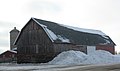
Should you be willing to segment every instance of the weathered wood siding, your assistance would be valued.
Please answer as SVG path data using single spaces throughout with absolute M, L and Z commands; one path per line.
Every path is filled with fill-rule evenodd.
M 16 62 L 17 60 L 17 55 L 16 57 L 17 53 L 9 52 L 11 51 L 8 51 L 4 52 L 4 53 L 0 55 L 0 63 L 11 62 Z
M 65 43 L 54 43 L 54 50 L 56 54 L 58 54 L 64 51 L 73 50 L 80 51 L 86 53 L 87 53 L 87 47 L 82 45 L 78 45 Z
M 38 26 L 39 25 L 35 23 L 37 22 L 35 22 L 31 20 L 30 20 L 21 31 L 21 33 L 19 39 L 17 43 L 18 56 L 17 59 L 18 63 L 33 62 L 45 62 L 51 59 L 48 57 L 52 57 L 54 51 L 53 50 L 52 42 L 50 40 L 45 32 L 42 27 Z
M 115 54 L 115 47 L 112 45 L 97 45 L 96 48 L 96 50 L 103 50 L 108 51 L 113 54 Z

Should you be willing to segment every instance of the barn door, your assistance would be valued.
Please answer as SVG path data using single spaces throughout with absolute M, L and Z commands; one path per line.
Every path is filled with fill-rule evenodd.
M 96 46 L 87 46 L 87 54 L 90 54 L 96 51 Z

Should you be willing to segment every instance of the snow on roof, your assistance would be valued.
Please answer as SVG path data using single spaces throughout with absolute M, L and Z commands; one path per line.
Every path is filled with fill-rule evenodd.
M 63 42 L 71 43 L 70 42 L 70 40 L 66 38 L 61 36 L 62 35 L 56 35 L 58 36 L 58 40 L 59 39 Z
M 77 31 L 89 33 L 96 34 L 100 35 L 105 36 L 106 34 L 99 30 L 87 29 L 75 27 L 64 25 L 63 24 L 60 26 L 63 26 L 74 30 Z
M 84 33 L 98 34 L 98 35 L 101 35 L 104 38 L 103 40 L 105 39 L 106 42 L 105 44 L 108 43 L 109 38 L 107 37 L 107 35 L 102 32 L 102 31 L 99 31 L 99 30 L 92 30 L 92 29 L 83 29 L 83 28 L 71 27 L 71 26 L 66 26 L 66 25 L 57 24 L 55 25 L 55 23 L 49 22 L 49 21 L 39 20 L 39 19 L 34 19 L 34 18 L 32 18 L 35 22 L 38 23 L 45 31 L 53 43 L 54 42 L 54 40 L 57 40 L 58 39 L 58 40 L 61 40 L 61 42 L 66 42 L 66 43 L 70 43 L 70 40 L 72 40 L 70 39 L 71 37 L 75 37 L 73 35 L 70 35 L 71 37 L 68 37 L 65 33 L 63 33 L 62 34 L 60 32 L 62 30 L 61 27 L 64 27 L 64 29 L 66 30 L 66 29 L 73 29 L 73 31 L 85 32 Z M 57 29 L 57 35 L 55 29 Z M 49 24 L 51 24 L 50 26 Z M 55 27 L 54 29 L 53 27 Z M 56 27 L 58 27 L 56 28 Z M 58 31 L 60 31 L 58 32 Z M 52 27 L 51 26 L 52 26 Z M 60 28 L 60 29 L 59 29 Z M 62 31 L 63 32 L 63 31 Z M 66 37 L 65 37 L 66 36 Z M 76 39 L 75 40 L 76 40 Z
M 93 34 L 97 34 L 101 35 L 103 38 L 100 38 L 97 40 L 95 41 L 100 42 L 102 42 L 98 40 L 100 39 L 101 40 L 105 40 L 103 39 L 104 37 L 106 39 L 106 43 L 111 43 L 107 41 L 110 40 L 107 36 L 107 35 L 102 32 L 98 30 L 85 29 L 81 28 L 74 27 L 62 25 L 52 22 L 42 20 L 33 18 L 31 19 L 36 22 L 38 25 L 42 27 L 52 42 L 56 42 L 53 40 L 57 40 L 57 39 L 62 41 L 59 42 L 63 42 L 70 43 L 70 41 L 72 40 L 71 44 L 72 43 L 76 43 L 77 44 L 81 43 L 80 40 L 81 42 L 82 37 L 79 39 L 80 36 L 77 36 L 77 34 L 79 35 L 84 33 L 81 33 L 82 32 L 92 33 Z M 94 43 L 93 41 L 90 43 L 88 43 L 84 42 L 86 43 L 83 42 L 82 44 L 85 45 L 89 45 L 98 44 L 100 43 Z M 16 44 L 23 29 L 22 28 L 21 32 L 20 32 L 15 40 L 14 45 L 16 45 Z M 77 33 L 76 35 L 74 34 L 75 35 L 71 34 L 75 31 L 79 31 L 81 32 L 80 33 Z M 67 30 L 71 30 L 69 29 L 73 29 L 72 32 Z M 91 36 L 92 39 L 94 36 Z M 73 38 L 73 37 L 77 37 L 78 38 Z M 84 36 L 90 35 L 88 34 Z M 69 35 L 67 34 L 70 33 Z M 84 39 L 82 40 L 84 41 Z
M 45 29 L 46 29 L 52 39 L 55 40 L 59 39 L 60 40 L 63 42 L 65 42 L 70 43 L 69 39 L 66 38 L 59 35 L 57 35 L 50 30 L 46 27 Z
M 56 40 L 58 38 L 52 31 L 47 28 L 46 29 L 48 33 L 49 33 L 53 40 Z
M 6 50 L 14 53 L 17 53 L 17 51 L 10 50 Z

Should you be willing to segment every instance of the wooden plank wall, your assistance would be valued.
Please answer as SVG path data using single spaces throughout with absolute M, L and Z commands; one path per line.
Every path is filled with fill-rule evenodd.
M 20 36 L 17 44 L 18 50 L 18 55 L 17 59 L 18 57 L 18 62 L 22 62 L 20 61 L 27 62 L 33 62 L 30 60 L 38 60 L 38 58 L 40 62 L 40 58 L 41 60 L 43 56 L 45 59 L 48 55 L 48 57 L 53 57 L 50 55 L 53 55 L 53 47 L 52 43 L 43 29 L 37 24 L 35 24 L 35 22 L 31 20 L 31 21 L 27 23 L 30 23 L 26 25 L 23 29 Z M 45 55 L 46 57 L 44 57 Z
M 64 44 L 61 43 L 57 44 L 59 43 L 56 44 L 55 42 L 54 46 L 54 50 L 56 54 L 60 53 L 64 51 L 73 50 L 80 51 L 86 53 L 87 53 L 87 46 L 80 45 L 70 44 L 65 43 L 67 44 L 62 43 Z

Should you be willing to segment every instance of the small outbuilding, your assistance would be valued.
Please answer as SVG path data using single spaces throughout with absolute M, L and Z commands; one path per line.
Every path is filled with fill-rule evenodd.
M 17 52 L 16 51 L 8 50 L 6 51 L 1 54 L 0 55 L 0 63 L 5 63 L 8 62 L 6 63 L 11 62 L 16 62 L 17 60 Z
M 115 53 L 115 44 L 111 39 L 111 38 L 102 32 L 98 30 L 94 30 L 88 29 L 78 28 L 64 25 L 49 21 L 33 18 L 32 17 L 22 29 L 15 41 L 15 43 L 14 43 L 17 47 L 17 62 L 20 63 L 38 63 L 47 62 L 53 59 L 55 56 L 64 51 L 70 50 L 74 50 L 81 51 L 87 54 L 87 53 L 92 52 L 95 50 L 104 50 L 108 51 L 113 54 Z

